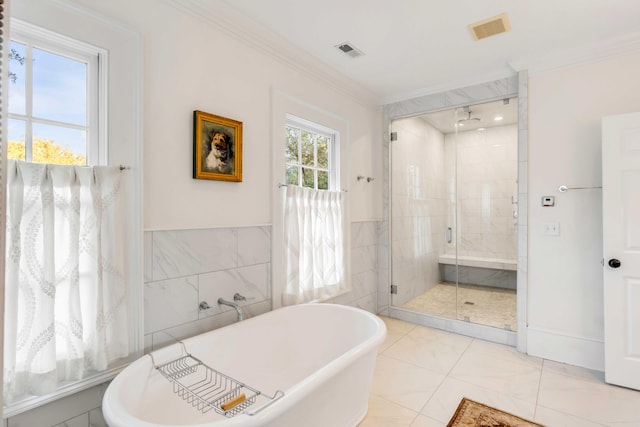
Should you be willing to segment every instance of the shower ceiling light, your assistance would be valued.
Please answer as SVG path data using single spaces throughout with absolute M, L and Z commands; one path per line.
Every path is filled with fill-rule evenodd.
M 499 121 L 503 120 L 503 116 L 498 116 L 500 115 L 494 117 L 494 121 Z
M 480 131 L 484 131 L 487 129 L 483 127 L 481 127 L 476 130 Z

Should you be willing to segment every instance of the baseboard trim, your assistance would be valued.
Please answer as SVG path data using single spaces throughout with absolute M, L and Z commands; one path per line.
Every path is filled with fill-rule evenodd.
M 556 331 L 532 327 L 527 327 L 527 354 L 546 359 L 599 371 L 604 371 L 604 341 L 596 339 L 566 334 Z

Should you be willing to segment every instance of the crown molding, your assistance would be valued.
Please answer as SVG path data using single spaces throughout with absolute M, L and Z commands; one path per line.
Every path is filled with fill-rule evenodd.
M 508 63 L 515 71 L 528 70 L 530 75 L 543 73 L 556 70 L 597 62 L 610 58 L 640 51 L 640 31 L 626 35 L 606 40 L 596 43 L 585 44 L 577 48 L 567 49 L 560 49 L 540 55 L 531 55 L 515 58 Z
M 302 49 L 243 15 L 224 2 L 214 2 L 198 0 L 185 0 L 179 1 L 163 0 L 165 4 L 204 21 L 245 44 L 277 60 L 286 66 L 327 85 L 338 92 L 348 96 L 364 106 L 370 107 L 377 105 L 378 98 L 375 94 L 358 83 L 323 63 Z

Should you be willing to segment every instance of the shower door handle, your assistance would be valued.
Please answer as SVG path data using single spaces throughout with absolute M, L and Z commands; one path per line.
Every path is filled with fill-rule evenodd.
M 451 227 L 447 227 L 446 236 L 447 243 L 452 243 L 452 229 Z

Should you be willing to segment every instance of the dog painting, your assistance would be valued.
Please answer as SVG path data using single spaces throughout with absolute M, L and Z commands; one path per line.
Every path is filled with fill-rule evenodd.
M 208 179 L 228 181 L 242 181 L 242 123 L 237 121 L 199 111 L 194 111 L 194 179 Z
M 234 169 L 233 150 L 232 151 L 231 137 L 223 132 L 211 130 L 208 135 L 210 151 L 205 160 L 205 170 L 215 173 L 229 174 L 233 174 Z

